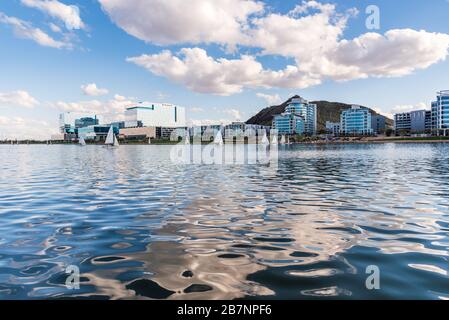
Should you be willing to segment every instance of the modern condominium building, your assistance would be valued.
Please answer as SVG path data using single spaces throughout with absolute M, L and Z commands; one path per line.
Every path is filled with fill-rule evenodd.
M 317 130 L 317 107 L 315 104 L 311 104 L 302 97 L 292 99 L 288 105 L 287 105 L 284 113 L 275 116 L 273 120 L 273 129 L 277 129 L 280 134 L 296 134 L 303 135 L 301 134 L 315 135 Z
M 432 102 L 431 121 L 432 125 L 432 129 L 439 135 L 446 135 L 449 128 L 449 90 L 444 90 L 437 93 L 437 100 Z
M 369 110 L 360 106 L 354 105 L 349 109 L 345 110 L 341 113 L 340 130 L 343 135 L 369 135 L 373 134 L 371 116 L 371 114 Z
M 125 112 L 125 127 L 129 128 L 132 127 L 138 127 L 140 122 L 145 127 L 169 127 L 173 128 L 186 126 L 186 121 L 185 108 L 170 104 L 158 103 L 151 103 L 147 104 L 143 104 L 128 108 Z
M 432 114 L 430 110 L 417 110 L 415 111 L 407 112 L 395 114 L 394 118 L 395 129 L 396 133 L 427 133 L 431 131 L 432 127 Z

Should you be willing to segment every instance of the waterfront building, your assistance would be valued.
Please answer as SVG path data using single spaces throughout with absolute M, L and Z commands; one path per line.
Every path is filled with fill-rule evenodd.
M 326 131 L 328 134 L 332 134 L 334 136 L 339 136 L 340 131 L 340 122 L 334 122 L 326 121 Z
M 350 109 L 345 110 L 341 112 L 340 130 L 343 135 L 369 135 L 373 134 L 372 126 L 371 115 L 370 111 L 366 108 L 357 105 L 353 105 Z
M 75 119 L 75 129 L 86 127 L 99 124 L 99 121 L 96 116 L 92 117 L 84 117 L 77 119 Z
M 374 133 L 378 134 L 385 133 L 386 129 L 386 117 L 378 114 L 379 115 L 372 115 L 371 118 L 371 127 Z
M 437 93 L 437 100 L 432 103 L 431 118 L 432 128 L 436 134 L 446 136 L 449 128 L 449 90 L 444 90 Z
M 317 131 L 317 105 L 309 103 L 308 101 L 300 97 L 292 99 L 290 103 L 286 107 L 285 113 L 298 115 L 302 117 L 304 121 L 304 133 L 310 135 L 315 135 Z
M 70 133 L 74 134 L 76 129 L 80 127 L 94 125 L 99 125 L 100 121 L 99 117 L 95 115 L 87 115 L 82 113 L 74 112 L 66 112 L 59 115 L 59 132 L 63 134 Z
M 273 129 L 278 130 L 279 134 L 296 134 L 301 135 L 305 134 L 310 135 L 315 135 L 317 130 L 317 105 L 308 103 L 304 98 L 299 97 L 291 100 L 290 102 L 286 107 L 285 112 L 274 117 L 272 125 Z
M 105 137 L 107 136 L 111 126 L 109 125 L 95 125 L 91 126 L 85 127 L 78 129 L 78 137 L 82 137 L 84 140 L 99 141 L 103 141 L 107 138 Z M 114 131 L 114 134 L 119 134 L 119 129 L 115 127 L 113 127 Z
M 156 127 L 138 127 L 134 128 L 120 128 L 119 133 L 120 136 L 128 140 L 145 140 L 149 138 L 151 139 L 156 138 Z
M 125 126 L 126 128 L 139 126 L 139 122 L 145 127 L 156 127 L 177 128 L 186 126 L 186 119 L 185 108 L 170 104 L 160 103 L 151 103 L 147 104 L 142 104 L 125 109 Z
M 429 110 L 414 110 L 416 111 L 406 112 L 395 114 L 394 118 L 395 130 L 397 134 L 404 134 L 415 133 L 413 134 L 422 133 L 427 133 L 431 131 L 432 127 L 432 112 Z
M 304 119 L 300 116 L 292 113 L 282 113 L 274 117 L 273 124 L 273 129 L 277 130 L 279 134 L 282 134 L 295 135 L 293 134 L 302 135 L 305 133 L 305 123 Z

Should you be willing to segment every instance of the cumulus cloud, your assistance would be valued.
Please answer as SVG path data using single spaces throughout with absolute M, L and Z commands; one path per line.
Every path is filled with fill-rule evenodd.
M 116 121 L 123 120 L 123 114 L 126 108 L 138 103 L 132 98 L 123 96 L 116 94 L 113 98 L 106 101 L 95 100 L 90 100 L 74 102 L 58 101 L 52 104 L 52 106 L 63 112 L 70 112 L 88 114 L 92 114 L 101 115 L 106 122 Z
M 99 89 L 95 83 L 91 83 L 91 84 L 82 85 L 81 88 L 84 94 L 88 96 L 102 96 L 107 94 L 110 92 L 106 89 L 100 88 Z
M 279 94 L 275 94 L 271 95 L 262 93 L 257 93 L 256 96 L 266 101 L 268 105 L 276 105 L 280 103 L 281 103 L 282 100 Z
M 407 112 L 418 110 L 430 110 L 430 108 L 426 103 L 422 102 L 414 105 L 399 105 L 395 106 L 391 111 L 391 115 L 392 114 Z
M 39 104 L 38 100 L 36 99 L 32 96 L 26 91 L 21 90 L 17 90 L 17 91 L 2 93 L 0 91 L 0 107 L 14 107 L 18 106 L 28 108 L 32 108 Z
M 280 70 L 267 70 L 256 60 L 255 56 L 243 55 L 236 59 L 210 57 L 205 50 L 196 47 L 183 49 L 177 53 L 163 51 L 157 54 L 132 57 L 127 60 L 141 66 L 156 75 L 165 77 L 196 92 L 223 95 L 239 93 L 245 88 L 292 88 L 299 89 L 320 84 L 325 80 L 344 81 L 374 77 L 395 77 L 404 76 L 446 59 L 449 47 L 449 35 L 409 29 L 393 29 L 382 34 L 372 32 L 363 34 L 353 39 L 344 39 L 344 33 L 349 19 L 359 13 L 353 8 L 341 13 L 334 4 L 325 4 L 315 1 L 304 1 L 286 14 L 275 13 L 265 10 L 263 4 L 254 1 L 234 0 L 219 0 L 215 1 L 199 0 L 192 2 L 178 1 L 149 0 L 156 7 L 144 6 L 144 0 L 100 0 L 103 8 L 115 23 L 129 33 L 145 41 L 159 44 L 206 43 L 215 43 L 235 48 L 250 48 L 258 51 L 258 55 L 274 55 L 284 57 L 293 62 Z M 212 13 L 218 10 L 220 14 L 217 19 L 210 19 L 211 15 L 202 13 Z
M 23 140 L 27 139 L 42 140 L 48 140 L 52 134 L 56 134 L 58 132 L 56 123 L 51 124 L 45 121 L 35 119 L 31 119 L 20 117 L 10 117 L 0 116 L 0 139 L 14 139 Z
M 218 43 L 232 46 L 243 41 L 243 30 L 248 28 L 248 17 L 252 15 L 263 11 L 264 5 L 260 2 L 249 0 L 187 0 L 99 0 L 103 9 L 118 26 L 134 37 L 149 42 L 164 45 L 183 43 Z
M 226 110 L 222 110 L 222 112 L 232 117 L 232 119 L 236 121 L 240 121 L 242 118 L 241 112 L 239 110 L 235 109 L 224 109 Z
M 129 58 L 126 60 L 140 66 L 157 75 L 166 77 L 172 81 L 185 86 L 193 91 L 203 93 L 210 93 L 225 96 L 241 92 L 246 87 L 254 88 L 259 87 L 277 87 L 304 88 L 313 84 L 317 84 L 321 81 L 312 77 L 308 77 L 301 74 L 296 66 L 287 66 L 284 70 L 274 71 L 264 68 L 253 56 L 243 55 L 238 59 L 234 59 L 230 60 L 225 58 L 215 59 L 207 54 L 206 50 L 199 48 L 183 48 L 178 56 L 173 55 L 170 51 L 166 50 L 159 54 L 149 55 L 144 55 Z
M 37 9 L 62 22 L 63 22 L 68 30 L 80 29 L 84 29 L 85 25 L 80 16 L 79 8 L 74 5 L 67 5 L 56 0 L 21 0 L 22 4 L 28 7 Z
M 5 24 L 11 26 L 14 32 L 18 37 L 32 40 L 39 44 L 43 46 L 61 49 L 62 48 L 72 48 L 72 44 L 70 42 L 63 40 L 64 41 L 57 40 L 53 38 L 39 28 L 35 28 L 32 24 L 26 21 L 13 17 L 8 16 L 1 12 L 0 13 L 0 23 Z

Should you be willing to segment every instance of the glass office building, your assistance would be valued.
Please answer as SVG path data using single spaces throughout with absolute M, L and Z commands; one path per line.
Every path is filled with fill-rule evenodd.
M 292 113 L 283 113 L 274 117 L 273 124 L 273 129 L 277 130 L 279 134 L 286 134 L 291 135 L 295 134 L 302 135 L 305 133 L 305 123 L 304 119 L 300 116 Z
M 447 131 L 449 128 L 449 90 L 445 90 L 437 93 L 437 100 L 432 103 L 432 126 L 434 130 L 439 135 L 444 134 L 442 135 L 447 135 Z
M 317 105 L 308 103 L 304 98 L 296 98 L 291 100 L 289 104 L 286 107 L 285 112 L 274 117 L 272 127 L 277 130 L 281 134 L 296 134 L 301 135 L 306 134 L 311 135 L 315 135 L 317 130 Z
M 355 105 L 350 109 L 344 110 L 341 114 L 341 123 L 340 130 L 343 135 L 372 135 L 373 131 L 371 125 L 372 125 L 371 114 L 369 110 L 360 106 Z
M 147 104 L 143 104 L 128 108 L 125 112 L 125 127 L 138 127 L 139 121 L 145 127 L 167 127 L 171 128 L 184 127 L 186 126 L 186 121 L 185 108 L 170 104 L 160 103 L 151 103 Z

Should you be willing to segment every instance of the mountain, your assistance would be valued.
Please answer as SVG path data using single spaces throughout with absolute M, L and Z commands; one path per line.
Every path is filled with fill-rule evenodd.
M 350 104 L 341 103 L 337 102 L 319 101 L 313 101 L 309 103 L 317 104 L 317 118 L 318 132 L 325 130 L 326 121 L 336 122 L 340 122 L 340 115 L 343 110 L 351 108 Z M 286 107 L 291 101 L 292 99 L 299 98 L 299 96 L 295 95 L 280 105 L 274 106 L 269 107 L 262 110 L 246 122 L 248 124 L 253 124 L 266 125 L 271 126 L 274 115 L 280 114 L 284 112 Z M 386 118 L 386 122 L 387 126 L 393 126 L 393 120 Z M 373 110 L 369 108 L 373 116 L 379 114 Z

